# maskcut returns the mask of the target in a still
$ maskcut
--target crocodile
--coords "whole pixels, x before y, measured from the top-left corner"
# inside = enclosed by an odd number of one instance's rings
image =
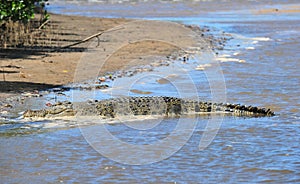
[[[273,116],[276,114],[269,109],[228,103],[215,103],[172,97],[156,97],[132,97],[114,98],[98,101],[98,100],[86,102],[72,103],[67,101],[63,102],[59,102],[47,108],[39,110],[28,110],[23,113],[23,118],[29,118],[38,117],[45,118],[52,117],[73,116],[77,115],[84,116],[99,116],[109,118],[114,118],[118,116],[126,116],[133,115],[133,116],[148,115],[178,116],[188,114],[196,114],[216,112],[223,113],[227,113],[236,116],[261,117],[268,116]]]

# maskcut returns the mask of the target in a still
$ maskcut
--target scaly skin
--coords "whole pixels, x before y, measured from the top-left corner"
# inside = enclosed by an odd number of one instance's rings
[[[235,116],[260,117],[267,116],[274,116],[275,114],[269,109],[260,108],[256,107],[232,104],[215,103],[203,102],[172,97],[128,97],[124,98],[116,98],[105,100],[86,103],[73,104],[70,102],[57,103],[49,108],[41,110],[27,110],[23,115],[23,117],[45,117],[43,118],[51,117],[72,116],[76,115],[85,116],[91,116],[95,115],[100,116],[113,118],[117,116],[132,115],[136,116],[141,115],[161,115],[170,116],[174,115],[177,116],[187,114],[196,114],[214,112],[229,113]]]

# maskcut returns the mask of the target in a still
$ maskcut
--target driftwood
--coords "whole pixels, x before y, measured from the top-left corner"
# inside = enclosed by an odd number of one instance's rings
[[[39,30],[43,28],[48,22],[50,22],[49,18],[48,20],[47,20],[42,24],[39,26],[37,30]]]
[[[33,34],[42,30],[43,27],[51,21],[49,20],[46,21],[42,24],[36,29],[35,29],[30,33]]]
[[[96,37],[98,40],[98,46],[100,41],[98,37],[105,33],[116,31],[122,29],[124,29],[124,27],[120,27],[118,28],[105,31],[102,31],[93,35],[90,36],[82,40],[75,43],[70,44],[62,47],[63,49],[72,47],[73,46],[86,42],[90,40],[91,40],[91,39]]]

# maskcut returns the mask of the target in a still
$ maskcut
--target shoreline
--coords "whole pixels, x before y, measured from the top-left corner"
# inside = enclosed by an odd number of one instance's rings
[[[205,58],[191,55],[187,62],[183,62],[183,55],[173,55],[178,59],[168,61],[165,66],[153,65],[144,60],[150,67],[136,66],[136,69],[153,69],[153,71],[143,71],[132,76],[134,67],[127,70],[121,66],[121,72],[113,73],[81,83],[68,85],[44,91],[32,91],[33,87],[28,88],[28,93],[20,93],[25,84],[16,91],[17,96],[0,100],[0,127],[3,173],[1,181],[5,183],[123,183],[193,183],[200,181],[205,183],[266,182],[282,182],[297,183],[300,178],[298,163],[300,151],[295,140],[300,139],[300,115],[299,82],[300,54],[297,50],[300,46],[300,20],[298,14],[286,13],[281,6],[277,6],[278,1],[268,1],[275,6],[265,6],[267,1],[243,1],[238,4],[260,4],[264,5],[261,9],[270,8],[271,12],[267,11],[256,14],[250,10],[245,12],[238,6],[228,6],[229,12],[219,12],[221,3],[232,5],[235,0],[219,2],[220,1],[197,1],[197,4],[211,3],[216,6],[209,6],[214,12],[189,18],[176,13],[179,18],[169,19],[189,25],[195,22],[206,37],[213,42],[222,37],[228,38],[224,43],[223,50],[214,47],[213,53],[219,68],[214,72],[215,65]],[[230,109],[240,108],[237,112],[256,107],[270,109],[276,113],[273,117],[233,116],[231,112],[194,114],[188,112],[188,106],[177,106],[178,98],[190,103],[194,112],[202,109],[192,105],[191,100],[198,102],[217,103],[222,111],[222,102]],[[141,64],[143,56],[136,54],[145,52],[141,47],[147,43],[131,42],[120,48],[110,61],[128,61],[132,64],[136,61]],[[100,46],[89,51],[98,52],[116,43],[117,32],[110,32],[114,34],[100,36]],[[96,12],[109,11],[102,7],[93,7],[89,9],[82,6],[59,10],[83,11],[91,15]],[[63,28],[58,33],[65,33],[63,40],[69,38],[79,41],[104,29],[100,29],[85,36],[75,35]],[[42,63],[55,67],[58,61],[49,56],[46,63],[28,58],[26,64],[33,62]],[[73,105],[79,112],[78,116],[72,117],[61,116],[73,111],[64,104]],[[30,117],[24,118],[25,110],[31,110],[34,114],[41,115],[46,114],[46,118]],[[59,69],[59,76],[70,75],[70,69]],[[130,54],[129,50],[142,59],[132,60],[126,56]],[[171,3],[164,1],[172,11],[182,10],[180,6],[171,7]],[[168,104],[155,98],[174,97]],[[17,71],[27,69],[8,67],[4,71]],[[108,89],[95,89],[94,86],[107,85]],[[142,164],[154,158],[160,159],[147,165]],[[148,60],[160,63],[160,55],[157,59],[152,57]],[[111,82],[110,76],[124,76]],[[219,98],[223,88],[225,92],[225,100]],[[93,38],[89,44],[97,44],[97,38]],[[171,111],[188,113],[179,116]],[[136,13],[131,10],[125,8],[120,11]],[[122,28],[122,39],[128,38]],[[77,63],[67,58],[64,63]],[[190,75],[185,75],[182,69],[187,69]],[[102,77],[109,77],[105,82],[101,82]],[[70,52],[69,58],[74,56],[76,52]],[[214,74],[220,73],[224,76],[220,78]],[[94,112],[105,116],[94,116]],[[110,118],[117,112],[118,117]],[[133,116],[136,112],[144,114]],[[173,153],[172,148],[179,148]],[[139,10],[137,13],[148,13]],[[6,75],[17,75],[15,72]],[[68,55],[66,51],[60,55]],[[170,140],[166,145],[164,140]],[[127,164],[133,160],[133,165]],[[157,52],[153,46],[151,50]],[[151,115],[144,115],[151,111]]]
[[[74,78],[78,66],[83,59],[89,48],[91,43],[86,42],[75,46],[68,50],[57,52],[53,52],[42,51],[37,49],[29,51],[30,47],[21,48],[0,49],[0,53],[1,63],[0,67],[1,71],[0,92],[0,112],[10,113],[23,104],[26,98],[39,95],[43,91],[50,91],[50,89],[81,82]],[[141,21],[132,19],[104,18],[96,18],[77,16],[51,14],[51,20],[48,26],[51,30],[50,37],[52,36],[54,41],[48,43],[47,47],[40,47],[39,49],[48,49],[54,47],[72,44],[77,42],[97,33],[122,25],[126,27],[127,31],[120,30],[120,33],[113,32],[99,36],[100,44],[98,51],[103,48],[105,55],[109,50],[114,50],[124,39],[138,37],[143,38],[146,30],[139,29],[141,23],[146,29],[153,27],[158,27],[159,31],[150,31],[148,34],[154,37],[168,37],[170,33],[170,29],[171,23],[159,21]],[[158,40],[144,40],[128,43],[124,47],[118,48],[117,52],[110,56],[101,68],[100,74],[104,75],[109,72],[114,73],[123,70],[127,70],[133,67],[149,65],[152,63],[163,63],[163,60],[171,60],[182,59],[186,55],[178,45],[186,48],[191,47],[197,43],[189,34],[192,32],[201,37],[212,44],[213,48],[218,49],[217,45],[221,42],[227,41],[212,36],[208,29],[195,26],[188,26],[181,24],[177,24],[171,28],[173,37],[171,42],[165,42]],[[87,69],[82,76],[82,81],[85,81],[86,76],[90,77],[90,73]],[[91,70],[96,65],[91,65]],[[93,63],[92,59],[88,63]]]
[[[1,65],[0,98],[10,96],[9,94],[19,94],[22,92],[44,89],[72,83],[76,66],[86,49],[89,43],[83,43],[67,51],[49,52],[45,51],[41,51],[38,49],[44,49],[43,47],[31,50],[30,48],[11,48],[7,49],[1,48],[0,51]],[[58,27],[51,31],[55,32],[60,30],[63,30],[55,35],[51,32],[49,36],[57,40],[57,43],[50,43],[52,47],[59,45],[61,46],[76,42],[96,33],[107,30],[133,20],[121,19],[95,18],[75,16],[61,15],[51,14],[51,21],[48,29],[53,29],[54,26]],[[128,48],[124,48],[118,58],[117,57],[111,58],[116,60],[116,63],[120,63],[121,58],[126,55],[131,59],[136,59],[134,51],[139,47],[143,47],[145,52],[157,47],[163,48],[155,51],[153,54],[164,56],[169,55],[177,49],[173,47],[165,44],[155,44],[146,42],[134,45]],[[117,71],[122,65],[117,65],[115,64],[107,67],[106,72],[112,71]],[[101,40],[106,42],[108,40]]]
[[[36,90],[54,87],[67,84],[73,82],[73,78],[76,66],[88,47],[89,42],[83,43],[64,51],[43,51],[40,49],[47,49],[53,47],[67,45],[71,43],[77,42],[92,35],[135,20],[133,19],[101,18],[97,18],[63,15],[51,14],[50,28],[53,33],[61,29],[63,30],[57,35],[50,34],[56,42],[46,43],[48,47],[43,47],[32,49],[30,47],[18,48],[7,48],[9,49],[0,48],[0,61],[1,77],[0,97],[7,93],[18,94],[30,90]],[[177,52],[181,49],[168,43],[151,41],[142,41],[140,42],[130,43],[118,51],[118,53],[111,56],[108,64],[102,68],[103,72],[114,72],[122,68],[131,61],[139,59],[144,55],[153,55],[163,57],[170,57],[173,53]],[[99,37],[104,50],[112,44],[117,40],[110,40],[110,33]],[[191,40],[186,41],[184,38],[176,40],[178,44],[189,45]],[[168,24],[160,21],[160,28],[162,32],[168,29]],[[177,31],[178,37],[183,37],[187,35],[181,30],[173,30]],[[130,37],[129,32],[119,36]],[[142,30],[137,30],[137,33],[142,34]],[[195,28],[186,26],[187,29],[195,29]],[[24,85],[29,85],[26,89]],[[154,33],[158,35],[162,33]],[[145,63],[150,63],[147,60]],[[6,84],[7,81],[11,84]],[[53,29],[54,26],[58,28]],[[115,39],[122,39],[116,37]]]

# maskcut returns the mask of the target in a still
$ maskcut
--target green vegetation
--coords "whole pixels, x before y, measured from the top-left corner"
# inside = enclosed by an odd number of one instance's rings
[[[48,0],[1,0],[0,9],[0,21],[6,21],[11,20],[15,22],[18,21],[25,23],[34,18],[35,11],[40,11],[37,13],[41,13],[44,14],[43,19],[45,19],[41,21],[44,21],[49,18],[49,17],[45,8],[46,5]]]
[[[37,36],[33,34],[35,29],[40,29],[44,27],[43,23],[49,19],[49,15],[45,8],[48,4],[48,0],[0,0],[0,47],[10,47],[23,46],[24,44],[35,45],[33,38]],[[34,15],[38,14],[38,16]]]

